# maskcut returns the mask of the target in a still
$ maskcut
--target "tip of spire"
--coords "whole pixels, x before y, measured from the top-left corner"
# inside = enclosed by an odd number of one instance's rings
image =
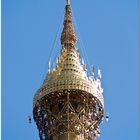
[[[70,0],[65,0],[67,1],[67,5],[70,5]]]

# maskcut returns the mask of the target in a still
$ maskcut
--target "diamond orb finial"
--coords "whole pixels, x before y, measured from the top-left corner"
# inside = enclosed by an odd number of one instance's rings
[[[67,0],[67,5],[70,5],[70,0]]]

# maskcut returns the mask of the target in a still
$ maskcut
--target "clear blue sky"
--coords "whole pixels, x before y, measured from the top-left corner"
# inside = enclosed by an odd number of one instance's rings
[[[86,52],[90,64],[94,64],[96,68],[100,67],[102,71],[102,85],[104,89],[105,105],[105,111],[110,112],[110,119],[108,123],[104,123],[101,128],[101,136],[98,140],[137,140],[138,130],[138,70],[138,53],[137,34],[138,30],[137,25],[137,10],[138,4],[137,0],[72,0],[72,7],[84,44],[85,42]],[[34,123],[29,126],[27,116],[32,114],[32,100],[35,93],[42,83],[44,74],[47,70],[46,65],[48,61],[48,57],[52,47],[56,32],[62,19],[65,4],[65,0],[2,0],[2,140],[39,140],[37,128]]]

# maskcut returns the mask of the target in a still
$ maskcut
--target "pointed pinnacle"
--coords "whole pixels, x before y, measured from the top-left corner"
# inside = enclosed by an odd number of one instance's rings
[[[66,47],[70,48],[74,48],[75,50],[76,44],[76,40],[77,42],[76,38],[76,34],[74,30],[74,27],[72,21],[72,15],[70,3],[70,0],[65,1],[67,2],[67,4],[65,8],[65,15],[64,22],[64,26],[61,36],[61,42],[62,46],[68,48]]]

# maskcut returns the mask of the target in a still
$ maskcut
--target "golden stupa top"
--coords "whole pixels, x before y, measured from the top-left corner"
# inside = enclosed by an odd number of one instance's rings
[[[94,77],[94,73],[90,76],[87,75],[87,69],[85,65],[81,61],[80,54],[76,47],[76,33],[75,33],[72,21],[71,11],[70,4],[70,0],[67,0],[65,15],[64,26],[61,37],[61,41],[62,47],[61,51],[57,60],[55,68],[51,69],[49,68],[46,78],[43,84],[39,90],[37,92],[34,97],[34,106],[36,103],[36,101],[40,99],[47,94],[57,91],[66,90],[64,89],[71,90],[69,89],[81,90],[90,94],[92,94],[99,99],[102,105],[104,106],[104,101],[102,93],[103,93],[103,89],[101,87],[101,74],[99,69],[98,73],[98,77],[96,80]]]

